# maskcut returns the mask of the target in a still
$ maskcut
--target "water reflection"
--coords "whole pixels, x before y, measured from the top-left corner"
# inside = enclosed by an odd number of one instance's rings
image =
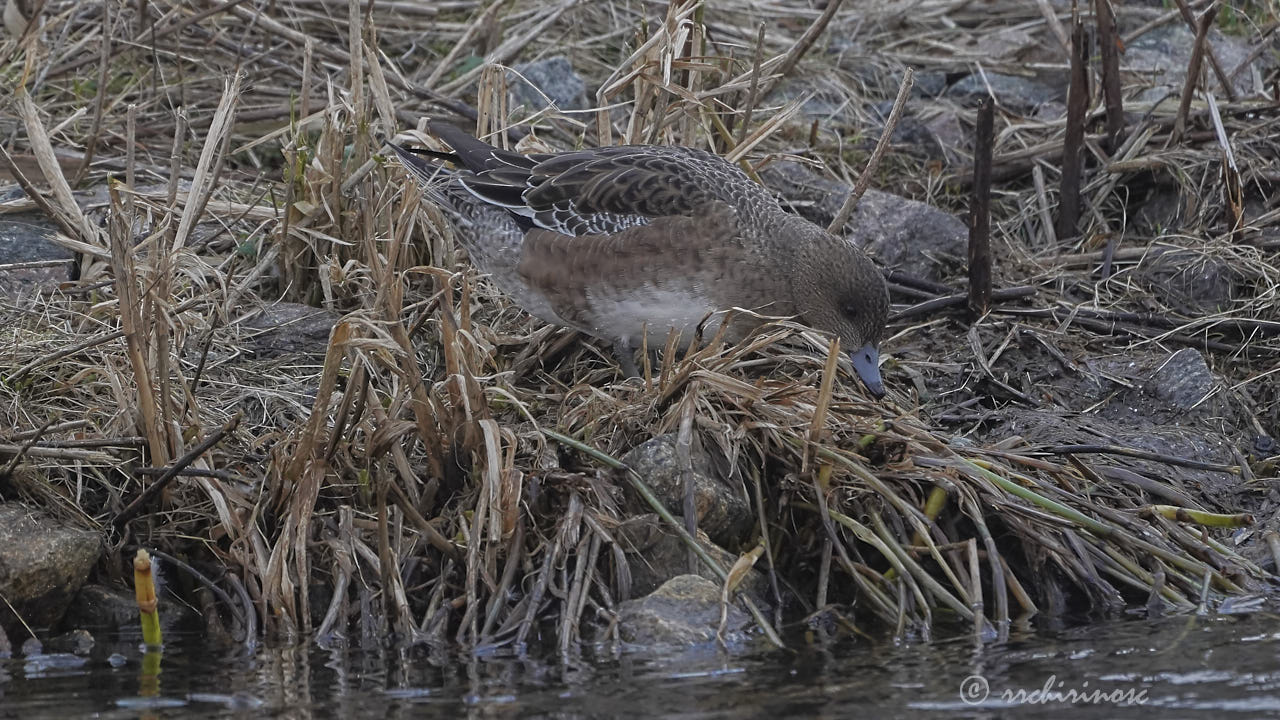
[[[0,660],[0,717],[45,718],[96,715],[112,718],[157,717],[527,717],[572,718],[644,714],[687,718],[760,717],[993,718],[997,717],[1074,718],[1214,716],[1241,717],[1280,714],[1280,625],[1271,613],[1121,622],[1039,633],[1016,632],[1004,643],[983,645],[966,638],[903,646],[862,641],[807,647],[792,637],[796,650],[729,657],[710,649],[657,657],[640,656],[547,663],[494,653],[464,659],[416,650],[366,650],[339,647],[287,646],[259,648],[252,653],[216,651],[191,636],[168,638],[160,674],[150,677],[135,640],[99,644],[88,656],[36,656]]]

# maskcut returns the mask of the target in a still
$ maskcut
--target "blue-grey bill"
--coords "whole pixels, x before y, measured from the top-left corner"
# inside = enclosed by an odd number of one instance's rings
[[[851,353],[850,357],[853,368],[870,393],[877,398],[883,397],[886,393],[878,365],[879,360],[878,351],[874,346],[868,344]]]

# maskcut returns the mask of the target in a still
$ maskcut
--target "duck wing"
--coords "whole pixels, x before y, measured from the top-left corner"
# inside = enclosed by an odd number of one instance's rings
[[[693,217],[706,213],[712,203],[721,202],[734,209],[775,206],[777,202],[736,167],[711,153],[699,149],[671,146],[616,146],[550,154],[523,155],[493,147],[452,126],[434,121],[429,129],[453,149],[460,164],[469,172],[459,173],[458,181],[478,199],[511,212],[528,229],[536,227],[569,236],[608,234],[666,217]]]

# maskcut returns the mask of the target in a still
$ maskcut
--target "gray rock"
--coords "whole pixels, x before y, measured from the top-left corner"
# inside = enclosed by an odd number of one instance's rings
[[[875,190],[868,190],[863,196],[846,226],[845,233],[870,251],[880,263],[917,277],[936,281],[964,268],[969,233],[964,223],[957,217],[926,204]],[[829,224],[852,189],[843,183],[824,178],[796,163],[781,162],[772,164],[762,170],[761,177],[765,184],[801,215],[823,227]]]
[[[927,121],[913,114],[913,109],[909,104],[895,126],[890,139],[895,148],[905,153],[911,153],[925,157],[937,159],[944,159],[948,157],[947,148],[937,134],[931,121]],[[876,106],[875,111],[881,121],[875,126],[874,135],[877,139],[883,132],[884,123],[891,113],[893,102],[887,101]]]
[[[852,192],[852,187],[842,182],[821,176],[805,166],[794,162],[774,162],[761,169],[760,176],[764,184],[777,195],[784,206],[820,226],[825,227],[833,220],[844,200]]]
[[[509,82],[513,105],[523,105],[534,110],[540,110],[553,103],[560,110],[583,110],[589,107],[584,80],[575,72],[569,60],[562,55],[516,65]]]
[[[957,164],[961,163],[960,150],[968,147],[971,143],[969,134],[962,124],[959,113],[953,107],[939,103],[927,109],[921,114],[923,125],[931,135],[934,142],[941,150],[941,158],[948,164]]]
[[[619,632],[625,642],[648,647],[661,646],[684,646],[715,642],[721,614],[720,586],[695,575],[683,575],[671,579],[646,597],[621,603],[619,607]],[[726,642],[739,642],[745,639],[750,617],[731,602],[727,609]]]
[[[696,437],[690,449],[688,468],[679,458],[676,433],[668,433],[651,439],[629,451],[621,460],[637,472],[669,511],[675,514],[683,514],[685,471],[691,472],[694,488],[694,499],[698,527],[717,543],[728,546],[736,546],[754,521],[749,504],[738,489],[721,480],[728,472],[717,472],[715,459],[702,448]],[[643,513],[649,506],[636,496],[632,504]]]
[[[45,218],[42,214],[27,212],[0,216],[0,264],[46,260],[68,259],[74,256],[71,251],[53,242],[50,238],[59,231],[58,226]]]
[[[1184,83],[1195,36],[1186,23],[1174,22],[1162,25],[1143,34],[1127,45],[1121,61],[1123,71],[1146,76],[1151,87],[1142,93],[1140,100],[1155,101],[1174,93],[1168,101],[1176,106],[1181,89]],[[1210,29],[1208,41],[1225,72],[1232,73],[1249,55],[1252,50],[1247,39],[1223,34],[1216,29]],[[1253,73],[1245,69],[1230,78],[1235,89],[1241,96],[1258,92]],[[1209,88],[1221,95],[1222,90],[1213,71],[1208,70]],[[1254,64],[1260,71],[1269,68],[1269,53],[1263,53]]]
[[[249,318],[241,324],[245,327],[258,332],[252,334],[251,347],[259,357],[274,357],[291,354],[325,355],[330,334],[340,316],[337,312],[296,303],[281,302],[263,307],[262,312]]]
[[[0,217],[0,265],[29,262],[72,259],[73,253],[49,239],[58,231],[57,226],[38,213],[17,213]],[[37,292],[53,288],[69,279],[70,263],[61,263],[47,267],[0,270],[0,296],[19,297],[33,291]]]
[[[966,105],[975,105],[982,99],[993,93],[998,103],[1005,108],[1011,111],[1024,114],[1031,114],[1042,104],[1050,102],[1062,102],[1064,98],[1063,88],[1055,87],[1035,79],[997,73],[988,72],[984,74],[975,73],[966,76],[957,81],[946,91],[945,95]]]
[[[946,90],[946,73],[939,71],[926,71],[915,73],[913,84],[910,92],[913,98],[936,98]]]
[[[135,631],[140,636],[140,618],[135,596],[132,590],[125,588],[112,588],[97,584],[86,584],[75,596],[64,617],[64,625],[84,628]],[[168,632],[192,621],[195,615],[187,605],[167,601],[162,596],[159,601],[159,612],[162,631]]]
[[[826,85],[820,80],[798,78],[782,84],[766,96],[761,104],[768,106],[784,105],[804,96],[809,95],[802,103],[799,114],[807,123],[815,120],[837,127],[853,127],[859,125],[858,106],[848,92],[837,85]]]
[[[1217,385],[1216,378],[1206,363],[1202,354],[1194,348],[1184,348],[1170,355],[1166,362],[1154,373],[1145,388],[1147,392],[1177,408],[1184,410],[1191,410],[1207,398]]]
[[[969,230],[959,218],[927,204],[876,190],[868,190],[860,200],[847,225],[846,234],[865,247],[885,266],[935,282],[963,269],[966,261]]]
[[[1183,314],[1192,315],[1214,314],[1228,309],[1240,296],[1244,279],[1239,269],[1229,263],[1205,253],[1191,250],[1172,250],[1150,255],[1141,262],[1135,272],[1143,287],[1166,305]]]
[[[691,571],[689,564],[689,549],[679,535],[655,514],[651,513],[627,518],[613,530],[613,536],[625,553],[630,570],[631,581],[629,598],[646,595],[676,576],[693,573],[715,583],[720,581],[713,571],[700,561],[696,563],[696,570]],[[768,578],[760,569],[752,568],[738,587],[753,597],[762,606],[769,604],[767,600],[769,591]],[[700,529],[697,535],[698,544],[725,568],[731,567],[737,560],[736,556],[717,545]]]
[[[48,653],[54,653],[80,655],[88,655],[92,650],[95,644],[93,636],[87,631],[83,629],[76,629],[49,639],[44,642],[43,652]]]
[[[25,632],[19,618],[32,628],[48,628],[57,624],[77,591],[84,582],[100,554],[100,536],[96,533],[71,527],[59,521],[16,504],[0,504],[0,596],[8,601],[0,606],[0,627],[12,633]]]

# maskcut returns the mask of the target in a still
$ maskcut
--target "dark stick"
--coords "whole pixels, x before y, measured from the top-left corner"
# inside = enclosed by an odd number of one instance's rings
[[[1215,19],[1218,11],[1219,5],[1215,2],[1203,13],[1198,22],[1196,35],[1189,61],[1186,78],[1182,92],[1179,108],[1171,134],[1169,143],[1174,144],[1180,140],[1184,132],[1192,98],[1195,88],[1198,83],[1204,51],[1207,41],[1207,34]]]
[[[990,247],[990,201],[994,114],[992,98],[983,98],[979,106],[975,131],[973,184],[969,210],[968,267],[968,315],[971,322],[977,321],[990,309],[992,289],[992,259]]]
[[[0,481],[6,481],[11,477],[13,472],[28,450],[39,442],[40,439],[53,423],[53,418],[45,421],[14,455],[10,462],[2,469],[0,469]]]
[[[1124,141],[1124,115],[1122,91],[1119,70],[1119,40],[1116,28],[1116,20],[1110,0],[1095,0],[1095,10],[1098,42],[1102,67],[1102,79],[1103,93],[1106,109],[1107,131],[1107,150],[1114,153]]]
[[[1057,237],[1061,242],[1076,236],[1079,213],[1081,178],[1083,162],[1082,154],[1085,122],[1089,99],[1087,65],[1089,52],[1083,23],[1077,14],[1073,20],[1071,67],[1068,95],[1066,127],[1062,159],[1059,213],[1056,231]]]
[[[1223,89],[1228,101],[1233,102],[1237,100],[1237,96],[1230,78],[1232,74],[1226,73],[1220,64],[1212,45],[1206,44],[1203,51],[1207,56],[1213,71]],[[1190,29],[1199,35],[1199,29],[1191,8],[1185,0],[1176,0],[1180,13]]]
[[[882,273],[887,281],[925,292],[930,298],[942,295],[949,295],[954,293],[955,289],[947,285],[903,272],[899,270],[887,270]]]
[[[1058,322],[1068,319],[1072,325],[1078,325],[1100,335],[1111,335],[1122,334],[1135,337],[1151,339],[1158,336],[1161,341],[1175,343],[1185,346],[1232,354],[1242,354],[1246,357],[1263,357],[1268,358],[1280,356],[1275,350],[1246,343],[1236,345],[1180,333],[1173,333],[1141,324],[1130,324],[1110,319],[1100,320],[1085,316],[1081,313],[1069,318],[1063,318],[1057,308],[995,308],[992,312],[1019,317],[1035,317],[1052,319]]]
[[[173,462],[161,476],[113,519],[112,524],[117,528],[121,528],[136,516],[145,505],[180,475],[183,470],[222,439],[227,434],[235,430],[243,416],[237,414],[222,427],[208,435],[201,443]]]
[[[901,311],[892,315],[889,319],[891,323],[930,313],[947,308],[965,304],[969,296],[965,292],[933,299],[908,307]],[[990,299],[997,301],[1011,300],[1035,295],[1037,291],[1036,286],[1018,286],[1018,287],[998,289],[991,292]]]
[[[1057,455],[1068,454],[1106,454],[1119,455],[1193,469],[1226,473],[1239,475],[1240,471],[1239,466],[1203,462],[1184,458],[1114,445],[1089,444],[1055,446],[1047,448],[1047,452]]]
[[[246,620],[243,609],[233,601],[230,595],[192,565],[162,551],[154,549],[149,549],[150,554],[186,572],[192,577],[207,588],[220,600],[227,606],[230,611],[240,623],[242,627],[246,626]]]

